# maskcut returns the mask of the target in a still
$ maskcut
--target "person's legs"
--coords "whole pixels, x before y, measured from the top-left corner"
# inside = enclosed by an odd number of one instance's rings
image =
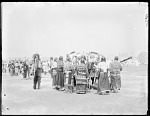
[[[33,83],[33,85],[34,83],[33,88],[36,89],[37,79],[36,75],[35,77],[34,75]]]
[[[38,89],[40,89],[41,77],[42,76],[38,76]]]
[[[69,77],[68,76],[69,80],[68,78],[68,84],[71,84],[72,74],[70,71],[68,75]]]
[[[30,79],[30,69],[28,69],[28,76]]]
[[[73,76],[74,85],[76,88],[76,81],[75,76]]]

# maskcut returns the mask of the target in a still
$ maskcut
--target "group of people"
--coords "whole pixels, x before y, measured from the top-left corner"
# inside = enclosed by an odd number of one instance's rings
[[[74,59],[70,59],[69,54],[66,58],[65,62],[62,56],[61,56],[58,58],[51,58],[51,76],[53,80],[52,86],[53,88],[61,91],[65,90],[65,85],[71,85],[77,91],[82,92],[84,91],[85,93],[87,88],[91,89],[91,88],[96,86],[98,95],[99,94],[103,94],[103,92],[108,91],[118,92],[119,89],[120,91],[121,85],[121,80],[120,71],[122,71],[122,67],[119,61],[118,62],[119,57],[115,57],[113,61],[109,64],[106,62],[106,58],[104,57],[102,57],[100,62],[89,62],[84,56],[80,58],[74,57]],[[98,82],[97,83],[97,84],[94,83]]]
[[[6,67],[8,67],[8,72],[9,72],[11,76],[19,76],[21,73],[23,76],[23,78],[28,78],[26,77],[30,78],[32,66],[32,62],[31,64],[29,60],[22,61],[20,60],[10,60],[7,66],[6,64]]]
[[[119,57],[115,57],[113,61],[108,64],[105,57],[103,57],[98,61],[100,62],[92,62],[90,61],[84,56],[79,57],[75,56],[72,59],[67,53],[65,61],[61,55],[59,58],[55,57],[55,58],[51,57],[49,61],[50,62],[45,62],[41,61],[40,56],[39,54],[35,54],[30,62],[29,60],[23,61],[12,61],[8,63],[9,72],[11,76],[16,75],[23,74],[23,78],[30,78],[30,74],[34,76],[33,83],[33,88],[35,89],[37,88],[36,86],[38,82],[38,90],[39,89],[40,89],[42,73],[50,73],[52,80],[52,87],[57,90],[62,91],[66,90],[66,86],[68,86],[72,87],[74,91],[78,92],[82,92],[86,93],[87,89],[97,88],[97,94],[102,94],[107,91],[118,92],[119,89],[120,91],[121,85],[121,80],[120,71],[122,71],[122,67],[119,61]]]

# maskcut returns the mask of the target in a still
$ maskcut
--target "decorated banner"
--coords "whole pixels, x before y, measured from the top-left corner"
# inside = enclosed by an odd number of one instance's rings
[[[100,57],[104,57],[103,56],[96,52],[91,52],[87,55],[89,56],[87,57],[89,62],[96,62],[100,60],[102,58]]]

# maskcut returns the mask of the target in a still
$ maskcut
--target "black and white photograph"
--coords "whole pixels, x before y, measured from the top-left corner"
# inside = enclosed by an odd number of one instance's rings
[[[148,34],[148,2],[2,2],[1,7],[2,51],[2,75],[1,77],[2,81],[1,85],[2,89],[1,94],[1,114],[4,115],[148,115]]]

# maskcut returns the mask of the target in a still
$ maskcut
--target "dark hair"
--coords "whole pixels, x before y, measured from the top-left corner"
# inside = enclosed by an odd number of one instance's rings
[[[106,62],[106,58],[104,56],[103,61]]]
[[[50,57],[50,60],[53,60],[53,57]]]
[[[120,58],[117,56],[115,56],[114,60],[118,60]]]
[[[85,60],[81,59],[81,61],[80,62],[84,64],[85,64]]]
[[[59,60],[63,60],[63,56],[61,56],[60,55]]]
[[[101,62],[106,62],[106,58],[104,57],[102,57],[101,60]]]

